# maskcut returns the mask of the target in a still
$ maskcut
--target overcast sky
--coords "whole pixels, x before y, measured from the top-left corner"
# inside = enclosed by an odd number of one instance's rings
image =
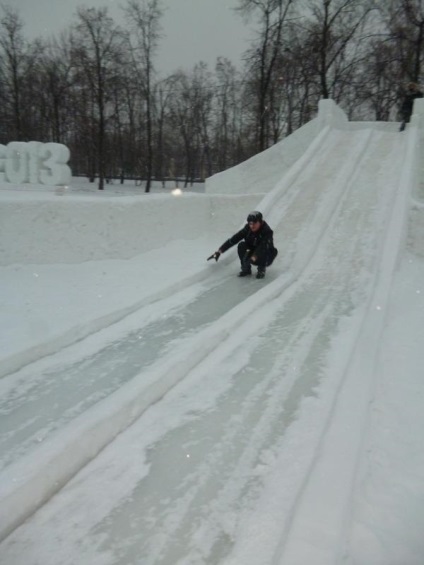
[[[201,60],[207,62],[213,71],[217,56],[224,56],[231,60],[238,68],[241,64],[241,55],[248,48],[251,32],[239,14],[234,13],[234,9],[237,5],[237,0],[162,0],[162,4],[165,8],[161,22],[163,36],[155,65],[162,75],[166,75],[180,68],[191,69],[193,65]],[[25,24],[24,31],[25,37],[31,39],[39,35],[49,36],[62,30],[73,21],[77,6],[97,7],[108,6],[109,14],[118,22],[122,22],[122,12],[120,8],[126,0],[6,0],[5,3],[18,10]]]

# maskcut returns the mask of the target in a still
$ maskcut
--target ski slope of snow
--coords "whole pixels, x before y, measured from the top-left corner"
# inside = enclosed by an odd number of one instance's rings
[[[424,308],[424,173],[422,169],[422,100],[405,133],[398,133],[396,124],[350,123],[333,101],[322,101],[315,120],[275,147],[189,191],[137,194],[137,187],[112,185],[99,195],[80,180],[56,189],[0,184],[0,301],[2,314],[0,348],[0,561],[4,565],[111,564],[164,565],[421,565],[424,561],[424,456],[421,433],[424,422],[423,340]],[[205,259],[242,225],[248,211],[259,208],[272,228],[279,255],[263,280],[237,278],[238,264],[234,247],[216,263]]]

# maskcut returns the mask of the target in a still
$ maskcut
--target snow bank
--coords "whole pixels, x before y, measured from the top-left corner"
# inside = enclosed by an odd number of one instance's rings
[[[170,194],[154,194],[135,196],[110,197],[106,194],[95,194],[83,197],[74,193],[61,192],[61,198],[55,193],[6,191],[0,191],[0,265],[24,264],[79,263],[86,261],[95,261],[107,259],[128,259],[179,239],[193,240],[208,233],[213,234],[225,233],[230,234],[243,220],[246,213],[260,201],[262,195],[230,196],[212,196],[184,193],[177,197]]]

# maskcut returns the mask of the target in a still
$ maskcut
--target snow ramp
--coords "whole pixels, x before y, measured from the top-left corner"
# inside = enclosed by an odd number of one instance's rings
[[[202,286],[177,297],[169,315],[183,320],[182,325],[160,327],[155,334],[145,320],[147,345],[163,341],[144,368],[132,360],[135,370],[126,368],[127,348],[122,357],[126,381],[116,383],[116,365],[120,350],[130,342],[127,326],[111,345],[102,345],[91,359],[93,375],[102,355],[116,364],[102,362],[97,372],[110,377],[98,380],[90,401],[86,389],[74,379],[73,396],[65,396],[60,411],[69,415],[53,427],[41,422],[44,441],[40,447],[30,438],[39,436],[36,419],[26,423],[25,397],[17,397],[13,379],[7,381],[6,412],[15,414],[22,442],[19,446],[9,441],[10,461],[0,475],[1,562],[17,563],[64,563],[127,563],[160,564],[193,563],[252,564],[339,563],[348,526],[350,500],[369,404],[373,394],[373,372],[391,281],[404,235],[409,194],[415,182],[419,136],[417,117],[405,134],[369,127],[350,127],[345,119],[339,128],[334,123],[335,107],[328,101],[319,108],[327,117],[313,141],[259,205],[274,229],[280,257],[263,284],[222,275],[223,269],[237,264],[228,254],[217,266],[219,276],[207,265]],[[38,378],[32,383],[27,375],[31,403],[40,395],[47,411],[59,392]],[[59,352],[49,363],[61,374],[68,372],[66,354]],[[164,316],[165,303],[149,313],[151,323]],[[73,376],[84,382],[85,357],[77,371],[72,359]],[[225,304],[217,315],[211,316],[217,302]]]

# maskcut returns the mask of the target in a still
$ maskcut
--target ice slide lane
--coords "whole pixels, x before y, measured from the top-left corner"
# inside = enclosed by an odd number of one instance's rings
[[[18,413],[30,415],[28,422],[24,417],[20,426],[16,419],[3,438],[13,451],[11,458],[18,457],[15,463],[6,468],[3,492],[0,493],[5,511],[12,506],[22,509],[20,515],[5,522],[9,531],[50,496],[118,432],[128,426],[150,403],[154,402],[179,380],[220,342],[245,316],[244,305],[234,320],[228,314],[225,328],[205,328],[194,347],[191,334],[203,326],[190,326],[184,339],[178,339],[179,355],[172,351],[142,374],[142,379],[134,376],[140,368],[140,356],[128,361],[129,350],[138,350],[140,334],[135,335],[135,348],[126,348],[129,336],[108,348],[105,363],[97,365],[99,358],[94,359],[92,375],[88,380],[88,389],[83,386],[78,400],[60,392],[61,388],[53,386],[53,394],[45,394],[44,381],[48,390],[65,373],[61,359],[54,358],[55,371],[51,374],[35,380],[35,386],[27,372],[28,383],[23,378],[25,396],[30,403],[23,407],[19,393],[22,382],[15,389],[11,385],[11,402],[17,401]],[[279,219],[286,225],[284,236],[291,238],[287,226],[292,225],[292,241],[298,231],[302,232],[302,214],[293,212],[303,206],[303,221],[310,224],[317,209],[317,221],[325,227],[325,213],[329,218],[334,207],[331,202],[338,198],[348,184],[357,160],[363,157],[371,132],[360,132],[355,136],[334,132],[312,160],[309,166],[299,177],[298,182],[302,183],[302,191],[294,185],[278,195],[281,204],[285,204],[285,211]],[[104,377],[107,364],[114,363],[110,373],[113,378],[122,359],[126,359],[125,367],[132,367],[123,380],[112,378],[107,387],[102,380],[95,382],[96,373]],[[87,382],[85,370],[92,360],[84,361],[72,369],[70,383],[64,385],[65,392],[75,388],[75,377]],[[110,394],[115,390],[117,406],[125,405],[127,410],[117,409],[111,418],[108,402],[98,402],[103,394]],[[308,248],[310,256],[317,241],[315,233],[313,239],[302,242],[302,254]],[[26,438],[15,447],[9,437],[16,430]],[[259,292],[250,308],[269,299],[269,293]],[[210,299],[216,289],[207,290],[208,298],[204,298],[200,310],[216,302]],[[234,305],[238,302],[239,281],[232,280]],[[48,437],[52,432],[57,432],[57,413],[65,416],[59,421],[62,428],[61,433]],[[325,182],[321,187],[316,181],[319,172],[326,171]],[[272,293],[278,292],[291,281],[278,281]],[[68,398],[72,401],[69,407],[58,405],[58,398]],[[60,468],[59,475],[54,472],[43,476],[43,468]],[[34,426],[34,421],[42,411],[47,415],[41,417],[41,425]],[[66,457],[68,451],[79,454],[70,462]],[[34,481],[37,485],[37,500],[33,500]],[[6,417],[10,414],[10,405],[5,405]],[[222,290],[219,286],[217,297],[222,297]],[[122,388],[122,383],[129,378],[130,382]],[[157,372],[164,377],[157,382]],[[13,476],[13,490],[8,483]],[[177,335],[181,335],[181,328],[177,325]],[[120,361],[119,348],[124,345]],[[46,411],[46,406],[54,408],[52,412]],[[32,474],[21,470],[32,468]],[[167,333],[169,329],[166,324],[162,328]],[[40,385],[42,389],[41,395],[36,390]],[[223,286],[228,292],[228,284],[224,282]],[[81,445],[81,437],[88,438]],[[13,504],[17,497],[20,505]],[[159,337],[157,332],[150,337]],[[87,409],[95,403],[93,410]],[[34,444],[38,447],[30,452]]]
[[[201,363],[178,388],[150,410],[123,434],[24,527],[16,531],[0,550],[0,554],[16,563],[24,563],[31,551],[41,547],[41,561],[47,565],[60,554],[78,554],[81,562],[123,563],[163,564],[168,563],[223,563],[228,555],[228,563],[278,563],[278,551],[275,545],[288,522],[326,430],[326,422],[332,413],[341,367],[326,367],[326,355],[334,346],[340,322],[365,305],[373,287],[391,208],[395,195],[394,185],[400,161],[400,138],[384,137],[373,144],[349,188],[341,194],[318,250],[297,282],[275,296],[253,320],[262,330],[253,334],[248,320],[213,354],[203,368]],[[47,540],[58,536],[69,520],[75,526],[55,553]],[[354,323],[342,363],[348,357],[360,324],[353,314]],[[267,524],[259,538],[250,520],[252,508],[257,522]],[[105,488],[104,502],[96,507],[98,482]],[[271,483],[275,462],[283,465],[276,470],[285,480]],[[74,515],[66,503],[66,499],[82,501]],[[118,479],[122,483],[115,497],[110,488]],[[263,500],[269,484],[273,501]],[[80,542],[90,540],[82,552]],[[247,540],[237,532],[247,531]],[[268,515],[261,506],[265,501]],[[311,451],[311,440],[317,449]],[[170,460],[174,465],[168,474]],[[206,398],[200,393],[206,388]]]

